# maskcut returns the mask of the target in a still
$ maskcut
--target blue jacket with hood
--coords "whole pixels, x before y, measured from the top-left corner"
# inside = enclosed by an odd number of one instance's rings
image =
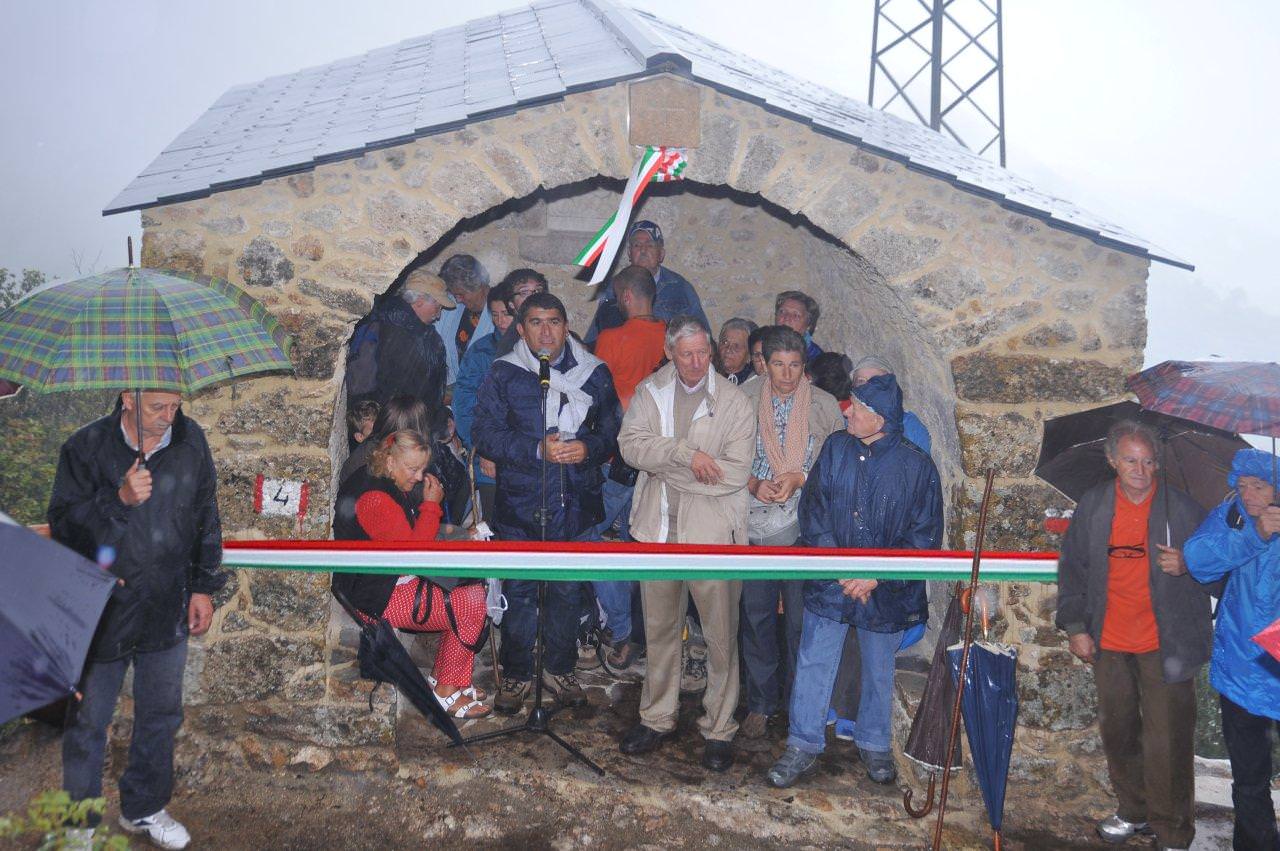
[[[937,549],[943,533],[943,505],[939,473],[928,454],[902,438],[902,394],[894,375],[877,376],[853,391],[856,397],[885,418],[884,435],[868,446],[844,430],[828,437],[804,487],[799,508],[802,544],[813,547],[856,548]],[[866,604],[850,599],[835,580],[809,580],[805,588],[805,609],[818,615],[882,634],[908,630],[907,643],[918,637],[929,613],[924,581],[916,580],[881,580]]]
[[[1211,685],[1221,694],[1254,715],[1280,720],[1280,663],[1251,638],[1280,617],[1280,534],[1265,542],[1260,536],[1254,519],[1248,515],[1238,496],[1234,496],[1213,510],[1185,545],[1184,557],[1191,575],[1203,584],[1226,578],[1225,589],[1217,609],[1210,675]],[[1271,455],[1260,450],[1244,449],[1236,453],[1229,482],[1234,488],[1241,476],[1252,476],[1273,482]]]

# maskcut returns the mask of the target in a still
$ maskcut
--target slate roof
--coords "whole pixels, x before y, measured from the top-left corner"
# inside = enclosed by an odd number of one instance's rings
[[[540,0],[531,5],[408,40],[358,56],[230,89],[188,128],[106,207],[104,215],[188,200],[391,146],[570,94],[665,70],[745,99],[997,203],[1118,250],[1188,269],[1193,267],[1121,227],[1048,194],[936,132],[734,52],[646,12],[601,0]]]

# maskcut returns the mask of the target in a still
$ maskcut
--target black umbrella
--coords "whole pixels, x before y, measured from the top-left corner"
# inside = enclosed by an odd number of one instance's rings
[[[390,683],[409,699],[412,704],[438,729],[447,735],[455,745],[464,745],[463,740],[455,723],[436,698],[435,694],[399,640],[393,627],[381,618],[369,623],[359,617],[353,606],[336,590],[334,596],[357,624],[362,625],[358,653],[360,677],[379,683]]]
[[[87,653],[100,616],[116,584],[116,577],[73,551],[17,525],[0,522],[0,618],[0,724],[75,693]]]
[[[1129,418],[1150,426],[1161,437],[1160,458],[1164,483],[1187,493],[1208,511],[1219,504],[1228,492],[1227,477],[1235,451],[1250,445],[1238,435],[1209,426],[1147,410],[1131,400],[1050,419],[1045,422],[1041,451],[1035,474],[1075,501],[1093,486],[1115,476],[1104,454],[1104,443],[1111,425]]]
[[[944,770],[944,765],[953,771],[960,766],[960,746],[957,738],[951,759],[945,759],[956,692],[955,682],[951,674],[946,654],[947,648],[959,640],[963,619],[960,602],[961,584],[957,583],[945,614],[925,686],[904,747],[904,754],[931,772],[924,808],[917,809],[912,806],[913,791],[908,788],[904,793],[904,807],[913,818],[921,818],[931,812],[937,775]]]

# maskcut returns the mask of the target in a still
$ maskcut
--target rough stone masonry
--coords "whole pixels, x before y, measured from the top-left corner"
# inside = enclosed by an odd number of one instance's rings
[[[982,472],[994,466],[998,477],[988,548],[1054,549],[1043,527],[1043,510],[1066,500],[1031,476],[1043,420],[1124,396],[1123,377],[1140,366],[1145,336],[1146,260],[1097,245],[744,101],[671,77],[593,90],[290,176],[144,211],[143,264],[228,277],[266,304],[295,338],[296,377],[253,380],[191,399],[188,409],[210,429],[226,534],[232,538],[292,537],[292,523],[252,513],[252,490],[256,475],[309,481],[314,495],[301,534],[314,539],[328,536],[332,478],[345,450],[341,408],[342,350],[354,324],[406,266],[423,252],[474,251],[497,277],[520,264],[545,272],[581,327],[591,314],[590,294],[568,261],[627,177],[640,143],[689,140],[687,182],[655,193],[645,215],[666,220],[669,265],[695,280],[714,324],[734,315],[769,316],[772,293],[789,287],[812,291],[825,305],[818,342],[856,355],[877,350],[897,361],[911,406],[929,426],[948,491],[951,544],[971,546]],[[190,734],[237,760],[280,766],[300,759],[356,766],[394,764],[395,710],[388,694],[370,710],[353,668],[352,629],[329,605],[326,574],[242,572],[223,594],[212,631],[194,645],[188,688]],[[1023,704],[1013,777],[1058,784],[1064,795],[1097,795],[1105,781],[1094,747],[1092,681],[1051,625],[1055,587],[1015,583],[1002,587],[1003,609],[992,634],[1019,645]],[[681,111],[652,109],[659,94],[688,104]],[[904,689],[903,724],[913,696]]]

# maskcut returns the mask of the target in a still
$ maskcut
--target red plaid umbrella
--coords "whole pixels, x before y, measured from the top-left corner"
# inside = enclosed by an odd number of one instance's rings
[[[1280,660],[1280,619],[1279,619],[1252,637],[1252,640],[1264,649],[1279,662]]]
[[[1239,434],[1250,434],[1280,437],[1280,364],[1263,362],[1199,362],[1167,361],[1129,377],[1126,385],[1137,397],[1144,408]]]

